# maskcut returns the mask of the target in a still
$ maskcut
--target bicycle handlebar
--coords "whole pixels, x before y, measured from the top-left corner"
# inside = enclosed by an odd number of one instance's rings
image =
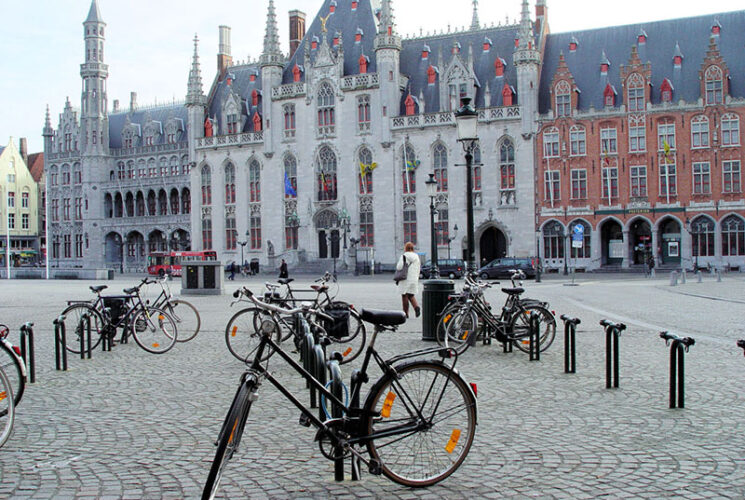
[[[245,287],[237,290],[233,293],[234,298],[238,298],[242,295],[246,296],[249,300],[259,307],[263,309],[283,315],[293,315],[299,313],[310,313],[327,320],[333,321],[332,317],[326,314],[319,309],[314,309],[307,305],[302,305],[299,307],[292,309],[287,309],[267,303],[257,298],[251,290]]]

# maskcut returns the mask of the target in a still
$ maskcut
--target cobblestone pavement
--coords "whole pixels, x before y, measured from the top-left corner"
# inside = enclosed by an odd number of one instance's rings
[[[474,446],[462,467],[446,481],[427,489],[413,490],[365,473],[362,481],[334,483],[332,463],[324,459],[313,441],[314,431],[297,425],[298,413],[269,384],[262,387],[258,401],[253,405],[240,450],[228,467],[220,493],[222,498],[491,498],[514,497],[563,498],[619,497],[672,498],[745,497],[745,402],[742,396],[745,360],[735,341],[745,336],[742,314],[745,297],[745,278],[734,273],[717,282],[709,276],[702,282],[670,287],[667,279],[607,278],[577,279],[581,286],[567,287],[561,278],[526,284],[528,296],[550,301],[553,310],[582,318],[577,335],[577,375],[564,374],[561,324],[555,344],[534,363],[523,352],[503,353],[499,345],[472,347],[459,362],[464,377],[478,384],[480,415]],[[0,321],[12,326],[15,341],[19,324],[30,319],[36,323],[37,383],[29,387],[18,410],[13,436],[0,451],[0,498],[198,498],[214,453],[213,443],[232,398],[242,367],[225,348],[224,327],[233,310],[230,295],[189,298],[202,313],[203,330],[195,339],[161,356],[147,354],[133,343],[115,346],[112,353],[95,352],[92,360],[71,359],[69,372],[54,371],[52,321],[69,299],[89,297],[88,281],[9,281],[0,286]],[[657,333],[664,329],[695,337],[696,343],[686,356],[686,409],[668,410],[668,350]],[[389,277],[341,279],[339,298],[370,308],[398,308],[399,300]],[[620,389],[605,390],[604,334],[598,322],[602,317],[628,323],[621,340]],[[410,320],[399,332],[383,334],[378,345],[389,355],[422,347],[421,320]],[[303,384],[276,360],[271,364],[276,374],[304,398]],[[108,283],[113,294],[137,281],[132,275]],[[227,284],[226,293],[239,283],[261,289],[261,279]],[[504,298],[497,288],[488,293],[497,308]]]

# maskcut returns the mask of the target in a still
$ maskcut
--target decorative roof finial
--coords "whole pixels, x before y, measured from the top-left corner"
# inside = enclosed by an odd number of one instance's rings
[[[472,1],[473,5],[473,12],[471,28],[472,30],[476,30],[480,28],[480,26],[478,14],[478,0],[474,0]]]
[[[275,9],[274,0],[269,0],[264,41],[263,51],[261,55],[260,60],[263,65],[268,64],[281,64],[282,56],[279,40]]]
[[[186,103],[189,104],[199,104],[203,102],[204,98],[202,88],[202,83],[198,52],[198,35],[195,33],[193,41],[194,41],[194,50],[191,69],[189,75]]]

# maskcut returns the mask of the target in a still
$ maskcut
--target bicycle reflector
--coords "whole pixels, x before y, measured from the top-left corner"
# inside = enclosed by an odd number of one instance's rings
[[[6,391],[2,391],[1,393],[0,391],[0,401],[1,401],[7,398],[7,393]]]
[[[352,351],[353,349],[350,347],[349,347],[344,351],[343,356],[345,357],[349,355]]]
[[[472,389],[475,396],[478,397],[478,393],[477,384],[475,383],[471,383],[468,385],[470,385]]]
[[[231,332],[231,336],[234,337],[236,336],[237,328],[238,328],[237,325],[234,325],[232,328]]]
[[[386,397],[384,401],[383,406],[381,410],[381,416],[385,418],[390,417],[392,406],[395,399],[396,398],[396,394],[392,392],[389,392]]]
[[[459,429],[453,429],[449,440],[445,447],[445,449],[448,453],[452,453],[456,446],[459,440],[461,432]]]
[[[12,347],[15,352],[18,356],[21,356],[21,350],[19,346],[13,345]]]

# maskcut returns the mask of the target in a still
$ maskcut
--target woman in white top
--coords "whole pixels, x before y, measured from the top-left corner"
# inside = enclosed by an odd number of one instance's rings
[[[409,317],[409,302],[414,308],[416,317],[420,316],[421,310],[415,296],[418,292],[419,277],[421,264],[419,257],[414,251],[414,244],[411,242],[407,242],[404,247],[405,253],[399,258],[396,269],[401,270],[404,266],[404,258],[409,265],[406,279],[398,283],[399,291],[402,297],[402,306],[407,318]]]

